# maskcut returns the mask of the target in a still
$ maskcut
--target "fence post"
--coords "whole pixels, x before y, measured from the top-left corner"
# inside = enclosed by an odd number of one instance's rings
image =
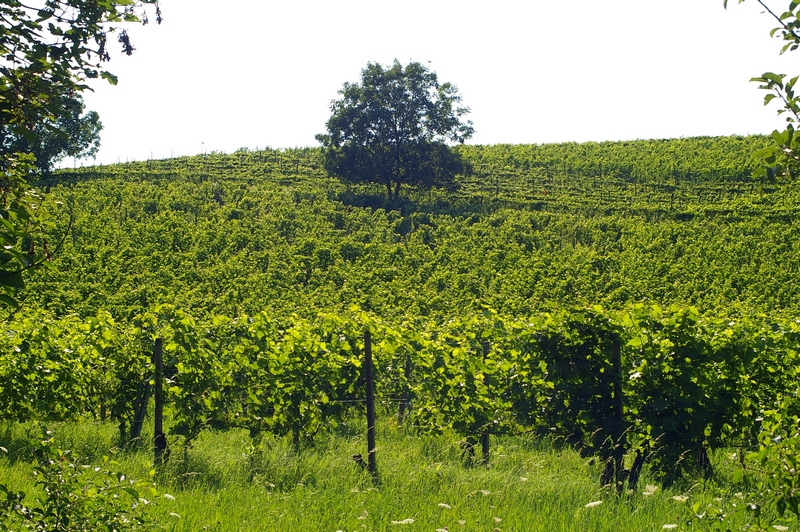
[[[620,431],[624,423],[623,412],[622,382],[621,353],[620,339],[616,338],[613,343],[613,354],[614,376],[615,415],[620,427]]]
[[[163,342],[161,338],[156,338],[153,356],[153,361],[155,368],[154,390],[155,402],[154,441],[154,460],[156,465],[162,465],[167,444],[165,435],[163,431],[163,372],[162,349]]]
[[[367,420],[368,425],[367,429],[368,451],[368,470],[374,479],[377,475],[377,471],[375,451],[376,444],[375,439],[375,414],[374,391],[373,368],[371,342],[371,334],[368,330],[364,332],[365,355],[365,360],[364,365],[366,384],[366,398]]]
[[[150,386],[148,377],[142,384],[138,396],[134,405],[134,419],[131,425],[128,442],[132,444],[138,440],[141,436],[144,420],[150,396]],[[120,433],[124,440],[124,420],[120,425]]]
[[[398,424],[403,424],[406,413],[406,410],[410,409],[410,397],[409,382],[411,374],[411,358],[409,354],[405,361],[404,371],[405,383],[404,385],[400,403],[398,417]]]
[[[624,419],[623,412],[622,379],[621,349],[619,337],[613,340],[612,350],[614,407],[615,429],[612,435],[613,439],[613,448],[611,458],[615,472],[614,478],[618,493],[622,492],[625,478],[624,463],[624,456],[626,452]]]
[[[488,465],[490,456],[489,445],[489,432],[487,427],[481,437],[483,463]],[[482,343],[483,357],[484,364],[485,363],[490,349],[490,343],[485,339]],[[484,384],[488,386],[489,382],[489,378],[488,374],[484,373]]]

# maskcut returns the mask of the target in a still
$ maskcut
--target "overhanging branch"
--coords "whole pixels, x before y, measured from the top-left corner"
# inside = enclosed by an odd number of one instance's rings
[[[800,34],[796,33],[794,29],[787,25],[782,18],[775,13],[761,0],[757,0],[760,5],[773,17],[777,20],[782,28],[792,36],[795,40],[800,40]]]

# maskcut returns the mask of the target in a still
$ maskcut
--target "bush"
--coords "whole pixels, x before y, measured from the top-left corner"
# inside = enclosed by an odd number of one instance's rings
[[[124,474],[112,470],[119,464],[105,456],[101,467],[81,463],[70,451],[61,450],[54,446],[51,433],[45,431],[43,440],[32,443],[32,453],[36,461],[33,473],[37,480],[36,484],[41,490],[34,498],[35,502],[31,505],[26,502],[27,494],[0,484],[0,529],[7,530],[51,531],[55,532],[102,531],[130,532],[148,530],[148,521],[142,510],[151,500],[158,495],[152,483],[128,479]]]

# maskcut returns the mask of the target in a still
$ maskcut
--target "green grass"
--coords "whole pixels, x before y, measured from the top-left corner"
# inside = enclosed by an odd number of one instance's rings
[[[155,478],[160,492],[172,495],[149,506],[154,530],[181,531],[383,531],[538,531],[660,531],[665,524],[683,524],[690,515],[689,505],[696,501],[714,504],[714,496],[734,500],[736,487],[730,483],[729,466],[720,453],[716,473],[727,488],[714,481],[690,483],[645,496],[655,483],[645,475],[637,491],[619,497],[599,487],[600,466],[574,452],[528,436],[493,437],[491,465],[464,467],[457,435],[425,436],[383,421],[378,428],[378,484],[350,458],[353,454],[366,452],[359,421],[352,426],[321,438],[315,445],[296,451],[288,439],[266,437],[260,452],[255,452],[245,431],[206,432],[184,456],[182,448],[174,448],[166,467]],[[85,422],[54,426],[57,443],[96,462],[110,453],[120,462],[119,468],[133,477],[146,478],[153,464],[147,451],[114,451],[115,426]],[[34,434],[30,427],[6,424],[0,428],[0,444],[10,452],[0,454],[0,483],[36,495],[31,466],[25,456],[23,441]],[[743,529],[747,521],[747,512],[733,516],[732,529]],[[681,503],[670,497],[689,493],[689,503]],[[796,530],[796,523],[789,523],[790,530]]]

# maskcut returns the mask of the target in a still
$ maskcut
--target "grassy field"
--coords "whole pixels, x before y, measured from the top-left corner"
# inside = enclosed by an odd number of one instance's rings
[[[245,432],[206,432],[191,450],[173,449],[167,465],[153,478],[161,494],[168,494],[147,507],[152,530],[185,531],[356,531],[360,530],[429,531],[530,531],[638,531],[672,529],[714,529],[715,521],[693,519],[692,504],[699,503],[703,509],[725,507],[735,512],[724,521],[733,530],[749,529],[753,514],[735,506],[739,487],[732,480],[733,465],[723,453],[715,456],[717,474],[714,481],[689,481],[665,491],[645,476],[636,491],[619,496],[599,486],[600,467],[572,451],[527,435],[492,438],[491,465],[464,466],[458,438],[453,434],[421,435],[386,421],[380,424],[377,456],[379,476],[377,483],[351,459],[353,454],[364,452],[363,427],[359,420],[320,440],[315,446],[296,450],[287,439],[269,439],[256,450]],[[120,470],[133,477],[147,478],[153,462],[149,451],[114,451],[115,427],[87,421],[53,427],[57,444],[96,464],[111,453]],[[31,501],[37,492],[30,463],[24,459],[24,441],[35,434],[32,426],[4,424],[0,444],[9,451],[0,460],[0,483],[28,492]],[[787,530],[796,530],[796,525],[786,522]]]

